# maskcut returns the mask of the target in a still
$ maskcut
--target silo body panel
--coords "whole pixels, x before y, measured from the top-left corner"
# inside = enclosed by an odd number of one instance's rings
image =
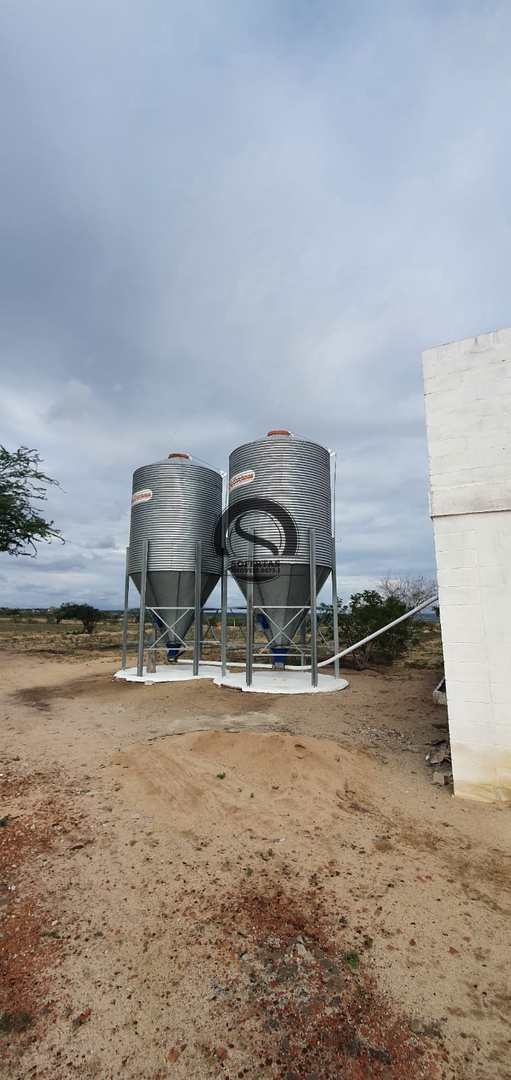
[[[254,535],[254,559],[257,563],[274,558],[278,564],[278,572],[266,580],[258,580],[257,565],[254,583],[254,604],[265,608],[271,624],[265,630],[272,647],[285,646],[296,632],[305,616],[294,609],[310,605],[310,530],[314,528],[316,553],[316,592],[322,587],[332,567],[333,556],[331,510],[330,454],[328,450],[316,443],[286,434],[277,434],[237,447],[230,456],[229,506],[232,514],[255,502],[255,506],[242,515],[242,533]],[[231,529],[229,541],[229,566],[242,591],[246,594],[246,582],[238,570],[240,562],[249,558],[250,540]],[[291,517],[296,528],[296,546],[292,554],[285,551],[282,522],[273,518],[267,501],[282,507]]]
[[[183,639],[194,618],[196,542],[201,540],[201,604],[205,603],[221,575],[221,558],[213,546],[214,529],[222,511],[222,479],[219,473],[183,457],[171,457],[160,462],[138,468],[134,473],[132,501],[128,572],[136,587],[140,590],[144,541],[149,540],[146,604],[149,608],[161,609],[160,614],[165,622],[173,624],[178,636]],[[172,634],[167,634],[167,642],[172,645]],[[178,609],[185,607],[193,610],[181,613]]]

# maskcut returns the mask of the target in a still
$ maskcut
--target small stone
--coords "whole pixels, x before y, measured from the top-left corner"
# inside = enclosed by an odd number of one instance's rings
[[[439,745],[437,745],[425,756],[430,765],[436,765],[441,764],[445,761],[450,761],[450,752],[448,744],[445,742],[440,741]]]
[[[74,1018],[72,1022],[74,1026],[80,1026],[90,1019],[91,1013],[91,1008],[88,1007]]]
[[[314,958],[312,954],[306,947],[302,940],[298,939],[295,946],[295,950],[298,957],[303,960],[309,963],[313,962]]]
[[[376,837],[373,842],[375,849],[380,852],[388,852],[393,850],[393,846],[387,837]]]

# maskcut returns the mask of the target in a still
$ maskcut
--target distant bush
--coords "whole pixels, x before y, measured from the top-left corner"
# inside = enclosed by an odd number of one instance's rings
[[[64,619],[77,620],[82,622],[84,632],[91,634],[101,617],[101,612],[93,606],[87,604],[71,603],[64,603],[55,611],[55,618],[57,623]]]
[[[409,608],[407,603],[395,596],[383,596],[374,590],[366,590],[351,596],[349,605],[339,606],[339,630],[343,646],[348,647],[386,625],[405,613]],[[391,664],[405,653],[417,641],[421,634],[421,628],[411,620],[406,620],[353,653],[354,664],[358,667],[367,666],[371,661],[379,663]]]
[[[17,608],[4,608],[1,612],[6,614],[8,618],[17,623],[22,619],[23,613],[21,609]]]

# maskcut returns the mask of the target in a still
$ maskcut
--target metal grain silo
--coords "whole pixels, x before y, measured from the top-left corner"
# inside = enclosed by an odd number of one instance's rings
[[[166,459],[136,469],[133,476],[133,486],[130,537],[127,568],[129,576],[140,592],[143,588],[144,558],[148,557],[144,603],[168,628],[166,635],[169,659],[176,659],[182,648],[182,640],[193,621],[195,605],[199,598],[195,588],[200,589],[200,606],[204,605],[219,579],[222,569],[222,559],[213,546],[214,529],[222,511],[222,476],[214,470],[196,462],[189,454],[173,453]],[[200,573],[196,574],[199,549]]]
[[[229,473],[229,528],[227,544],[229,569],[246,597],[248,584],[246,566],[253,550],[253,607],[265,609],[258,617],[272,649],[274,662],[284,663],[290,641],[304,619],[311,602],[311,529],[315,551],[315,595],[320,590],[332,569],[333,559],[330,465],[330,452],[321,445],[293,435],[285,430],[269,431],[266,437],[240,446],[231,453]]]

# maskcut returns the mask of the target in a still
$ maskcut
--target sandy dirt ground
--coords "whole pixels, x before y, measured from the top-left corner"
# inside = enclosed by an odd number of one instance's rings
[[[328,1078],[500,1080],[511,1077],[509,926],[511,907],[509,809],[456,801],[447,788],[434,787],[424,755],[445,722],[445,712],[430,700],[436,676],[432,671],[349,672],[349,690],[320,697],[249,696],[204,682],[149,687],[114,682],[112,659],[73,660],[3,653],[0,842],[0,948],[3,962],[0,995],[0,1070],[11,1078],[226,1078]]]

